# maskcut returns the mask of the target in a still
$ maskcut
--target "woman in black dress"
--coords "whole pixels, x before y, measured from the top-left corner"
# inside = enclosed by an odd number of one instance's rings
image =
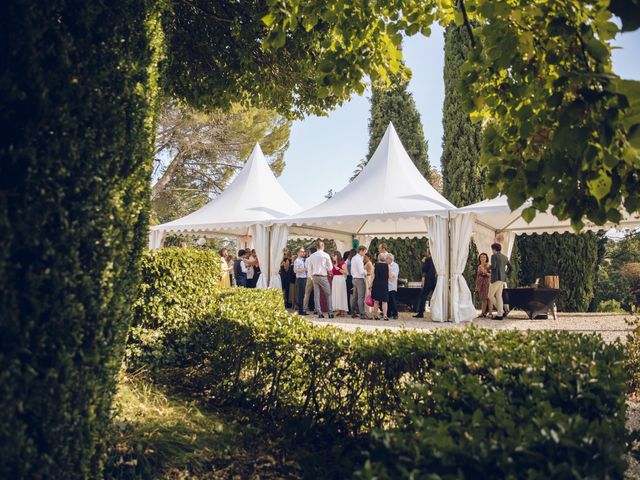
[[[387,308],[389,296],[388,284],[389,278],[389,266],[386,262],[387,257],[387,253],[383,252],[379,254],[374,267],[374,275],[371,292],[371,296],[374,301],[374,319],[379,320],[378,311],[378,302],[380,302],[383,316],[383,320],[388,321],[387,312]]]

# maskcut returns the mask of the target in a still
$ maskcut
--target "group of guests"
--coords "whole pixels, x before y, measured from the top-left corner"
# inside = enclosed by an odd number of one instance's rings
[[[219,252],[221,259],[222,274],[220,284],[224,287],[229,287],[233,285],[245,288],[255,288],[260,274],[260,262],[254,249],[240,249],[235,259],[229,254],[227,249],[223,248]]]
[[[342,253],[335,251],[330,255],[324,251],[324,242],[320,241],[307,252],[302,246],[298,250],[294,259],[286,252],[279,268],[286,308],[296,308],[299,315],[308,315],[307,311],[316,312],[319,318],[324,318],[325,311],[329,318],[334,318],[334,312],[340,316],[349,314],[354,318],[384,320],[398,319],[397,291],[400,268],[385,244],[379,244],[377,253],[373,256],[365,246]],[[482,303],[480,317],[502,320],[507,314],[503,300],[503,290],[512,268],[508,258],[501,252],[502,248],[498,242],[491,245],[492,253],[491,258],[485,253],[481,253],[478,258],[475,289]],[[255,250],[241,249],[234,260],[224,248],[220,253],[223,274],[220,285],[255,288],[260,274],[260,263]],[[415,318],[423,318],[427,301],[433,293],[437,279],[436,269],[428,249],[422,261],[422,276],[423,284]],[[492,313],[495,306],[496,314]]]
[[[350,315],[354,318],[385,320],[398,317],[397,298],[399,267],[385,245],[381,244],[375,257],[364,246],[342,253],[335,251],[330,255],[324,251],[324,242],[320,241],[307,253],[303,247],[299,248],[294,259],[285,254],[280,271],[285,300],[289,308],[296,308],[299,315],[308,315],[307,311],[316,312],[319,318],[324,318],[325,311],[331,319],[336,315]]]
[[[508,313],[504,306],[503,297],[503,291],[508,277],[512,271],[512,266],[509,261],[508,257],[501,252],[502,248],[498,242],[491,245],[492,253],[490,260],[486,253],[479,253],[475,290],[482,302],[481,315],[477,318],[491,318],[495,320],[502,320]],[[496,311],[496,315],[492,313],[495,305]]]

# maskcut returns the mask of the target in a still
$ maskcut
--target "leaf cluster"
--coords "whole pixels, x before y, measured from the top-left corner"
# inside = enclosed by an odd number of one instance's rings
[[[435,478],[448,479],[475,478],[621,478],[626,470],[625,443],[632,438],[625,430],[625,395],[627,374],[621,345],[606,346],[599,337],[555,332],[542,335],[511,333],[499,336],[499,343],[489,335],[477,331],[468,335],[464,344],[452,335],[441,341],[442,354],[432,358],[434,377],[409,386],[403,395],[403,416],[395,428],[374,431],[368,460],[356,476],[365,479]]]
[[[364,78],[369,74],[373,81],[389,81],[394,74],[404,75],[399,49],[402,34],[429,33],[430,25],[437,20],[446,25],[453,21],[468,32],[473,49],[463,68],[459,84],[464,108],[477,121],[483,123],[482,163],[487,167],[486,195],[493,197],[500,193],[506,194],[513,209],[531,198],[534,205],[525,211],[525,218],[532,220],[537,211],[551,210],[559,219],[570,219],[575,229],[581,229],[585,217],[599,225],[620,220],[622,205],[631,213],[640,210],[639,176],[640,162],[640,82],[620,79],[611,69],[610,41],[619,31],[612,14],[620,15],[624,31],[637,28],[638,4],[633,0],[621,0],[611,3],[594,0],[527,1],[491,0],[417,2],[410,0],[374,1],[364,4],[342,1],[301,3],[296,0],[271,0],[269,13],[263,20],[268,28],[267,46],[276,49],[287,43],[288,37],[301,30],[322,32],[324,39],[317,61],[327,93],[342,95],[345,90],[362,91]]]

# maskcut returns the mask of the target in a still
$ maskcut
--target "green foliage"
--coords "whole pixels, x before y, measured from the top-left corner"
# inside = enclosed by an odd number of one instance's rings
[[[190,322],[214,311],[219,301],[221,262],[218,252],[208,249],[176,248],[166,248],[144,252],[141,263],[142,279],[138,289],[138,296],[133,306],[133,320],[129,335],[127,353],[127,361],[129,369],[135,369],[143,365],[161,364],[174,361],[168,355],[177,352],[182,348],[189,348],[183,341],[181,334]],[[166,347],[168,342],[173,342],[169,351]]]
[[[594,295],[595,276],[598,248],[596,236],[591,232],[579,234],[565,233],[523,235],[516,238],[521,258],[519,283],[523,285],[532,285],[538,277],[542,283],[544,275],[560,275],[560,294],[557,301],[558,309],[565,311],[586,311],[589,307]]]
[[[634,15],[638,10],[636,0],[618,0],[611,3],[597,0],[535,1],[515,7],[509,0],[441,1],[406,0],[390,4],[385,0],[372,0],[363,5],[340,1],[301,3],[297,0],[272,0],[263,21],[268,29],[266,44],[274,50],[296,44],[296,37],[305,32],[316,32],[323,49],[315,53],[319,68],[318,81],[328,96],[341,97],[345,91],[363,91],[366,77],[389,84],[393,75],[407,76],[401,60],[402,34],[430,33],[430,26],[436,20],[445,26],[453,21],[467,30],[473,48],[463,68],[459,86],[464,107],[474,121],[484,121],[482,161],[487,168],[487,194],[492,197],[501,192],[506,194],[513,209],[532,197],[535,210],[546,211],[552,206],[552,212],[561,219],[570,219],[574,227],[581,229],[585,217],[599,224],[620,219],[622,204],[630,213],[640,210],[640,191],[637,187],[640,155],[640,81],[622,80],[612,72],[610,43],[619,29],[612,19],[612,11],[622,14],[622,28],[630,31],[639,27]]]
[[[625,345],[626,361],[626,367],[629,373],[630,378],[629,385],[629,393],[636,393],[640,391],[640,317],[636,316],[634,320],[627,320],[627,323],[634,327],[632,332],[627,337],[627,341]]]
[[[285,311],[280,292],[273,290],[228,289],[217,294],[209,314],[198,314],[188,322],[180,322],[180,332],[167,323],[159,323],[163,355],[146,358],[147,367],[157,380],[215,405],[244,406],[266,414],[295,436],[322,430],[338,441],[378,429],[372,440],[369,461],[361,474],[368,478],[373,471],[385,478],[402,477],[413,468],[454,476],[458,468],[480,476],[493,466],[506,476],[543,476],[572,470],[577,476],[615,477],[625,471],[625,411],[626,373],[621,345],[606,345],[600,337],[557,332],[529,332],[477,330],[439,330],[427,335],[417,332],[347,332],[331,326],[319,327]],[[541,462],[537,459],[546,455],[556,461]],[[169,337],[181,337],[179,345]]]
[[[0,182],[0,402],[0,478],[98,479],[102,461],[102,442],[110,415],[116,373],[120,365],[139,274],[138,259],[146,239],[150,167],[155,121],[158,73],[156,67],[162,53],[159,1],[72,2],[24,1],[11,0],[0,6],[0,95],[4,104],[0,113],[2,174]]]
[[[421,281],[422,277],[422,260],[428,247],[428,240],[424,238],[397,239],[374,238],[369,245],[370,252],[377,252],[378,245],[382,243],[386,244],[389,250],[394,256],[394,261],[399,265],[400,269],[399,278],[405,278],[412,282]]]
[[[552,332],[541,335],[504,332],[496,336],[485,331],[470,330],[460,336],[465,339],[442,335],[438,356],[432,357],[430,369],[437,374],[409,387],[403,397],[403,416],[398,427],[374,432],[368,461],[356,477],[368,479],[426,478],[427,472],[446,478],[622,478],[626,469],[625,453],[628,436],[625,430],[625,398],[627,376],[622,345],[605,345],[599,337]]]
[[[284,115],[321,114],[348,99],[353,89],[343,89],[341,93],[329,92],[320,77],[322,66],[317,55],[326,48],[326,39],[322,32],[299,29],[294,39],[278,34],[273,37],[280,49],[277,53],[262,48],[268,30],[266,26],[268,7],[265,1],[251,2],[197,0],[189,1],[170,0],[171,10],[162,20],[168,38],[167,59],[164,65],[164,88],[169,97],[179,99],[199,109],[215,107],[227,108],[234,103],[277,110]],[[312,20],[310,16],[304,20],[306,26]]]
[[[626,312],[622,307],[621,303],[616,300],[613,299],[599,302],[597,310],[599,312],[624,313]]]
[[[623,272],[625,265],[640,262],[640,234],[632,233],[617,241],[605,239],[603,258],[598,267],[595,292],[594,304],[599,305],[610,300],[618,301],[625,311],[633,311],[640,303],[640,298],[633,293],[630,282],[624,276]]]
[[[452,23],[445,29],[445,46],[444,75],[445,95],[443,107],[443,151],[441,161],[443,178],[444,196],[455,205],[461,207],[481,201],[485,198],[483,192],[484,178],[486,174],[485,168],[480,163],[481,139],[481,125],[472,123],[468,113],[463,110],[462,105],[464,101],[459,91],[458,86],[461,75],[461,68],[468,57],[471,46],[468,34],[463,28]]]

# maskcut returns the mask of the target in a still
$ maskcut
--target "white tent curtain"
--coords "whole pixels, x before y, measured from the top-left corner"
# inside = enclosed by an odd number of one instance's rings
[[[452,314],[452,319],[455,323],[469,321],[476,317],[476,312],[470,290],[463,275],[467,260],[474,221],[474,214],[458,215],[451,220],[451,266],[452,296],[451,300]]]
[[[256,288],[267,288],[268,284],[268,280],[267,280],[269,269],[269,248],[268,244],[269,240],[268,230],[264,225],[258,224],[250,227],[250,234],[253,240],[253,247],[256,251],[258,258],[261,263],[261,273],[256,284]]]
[[[431,313],[431,320],[441,322],[447,321],[448,317],[447,309],[448,293],[446,273],[447,268],[448,220],[439,216],[425,217],[425,222],[427,229],[427,237],[429,241],[429,247],[437,274],[437,282],[430,301]]]
[[[149,233],[149,238],[148,249],[154,250],[162,248],[164,239],[165,232],[156,230],[151,230]]]
[[[270,271],[269,288],[282,289],[282,285],[279,272],[281,260],[283,256],[283,251],[286,246],[288,238],[288,227],[285,225],[274,225],[271,229],[270,254],[269,263]]]

